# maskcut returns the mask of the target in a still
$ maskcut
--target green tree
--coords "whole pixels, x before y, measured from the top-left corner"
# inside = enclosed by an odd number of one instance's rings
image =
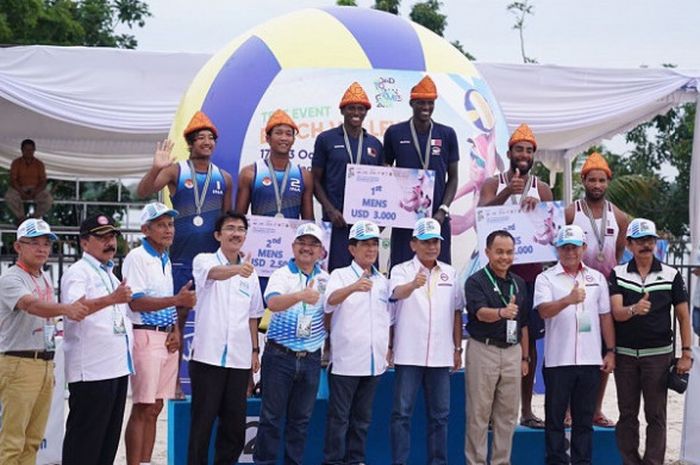
[[[399,15],[400,0],[375,0],[375,5],[372,7],[375,9],[387,12],[395,15]]]
[[[426,0],[425,2],[421,2],[414,4],[409,15],[411,20],[426,27],[440,36],[444,36],[444,30],[447,25],[447,17],[440,12],[441,2],[437,0]]]
[[[525,20],[528,15],[534,15],[534,5],[530,4],[529,0],[525,0],[521,1],[516,1],[507,5],[506,9],[515,16],[515,24],[511,27],[519,32],[520,44],[522,58],[524,63],[537,63],[537,59],[527,56],[525,50],[524,32]]]
[[[100,46],[136,49],[137,41],[133,35],[124,33],[118,34],[116,30],[118,26],[125,25],[130,29],[143,27],[147,18],[151,16],[150,10],[145,2],[137,0],[0,0],[0,43],[15,45],[39,44],[44,45],[71,45]]]
[[[357,7],[356,0],[336,0],[336,4],[339,6],[352,6]]]

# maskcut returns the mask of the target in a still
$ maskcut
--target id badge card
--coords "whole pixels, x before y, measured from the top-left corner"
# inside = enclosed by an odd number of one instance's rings
[[[115,308],[113,311],[113,331],[115,335],[121,335],[126,334],[126,330],[124,318],[124,315]]]
[[[517,320],[506,320],[506,342],[510,344],[514,344],[518,342],[517,335]]]
[[[582,312],[577,312],[578,328],[578,333],[586,333],[591,331],[591,322],[589,314],[584,310],[580,311]]]
[[[52,321],[45,323],[43,328],[44,344],[45,351],[55,351],[56,347],[56,342],[55,338],[56,330],[56,324]]]
[[[299,315],[297,321],[296,333],[296,337],[301,338],[307,338],[311,336],[312,316],[308,315]]]

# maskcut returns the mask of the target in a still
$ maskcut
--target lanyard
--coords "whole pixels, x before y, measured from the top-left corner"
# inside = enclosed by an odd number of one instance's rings
[[[589,220],[593,232],[597,241],[598,249],[597,259],[600,261],[604,260],[604,253],[603,253],[605,237],[605,232],[607,225],[608,202],[604,201],[603,211],[600,228],[597,228],[593,214],[584,198],[581,202],[581,207],[583,212]]]
[[[41,273],[44,283],[44,289],[43,292],[37,280],[23,262],[17,261],[16,265],[28,274],[32,280],[39,298],[41,300],[45,302],[52,302],[53,289],[51,285],[44,274]]]
[[[230,265],[232,264],[225,256],[221,250],[220,248],[216,253],[215,255],[217,259],[221,265]],[[238,260],[235,264],[239,265],[241,262],[241,258],[239,254],[238,259]]]
[[[528,174],[525,181],[523,193],[521,194],[519,199],[516,198],[517,194],[510,197],[511,201],[513,205],[519,204],[522,206],[525,199],[532,186],[531,185],[532,180],[530,174]],[[507,176],[505,176],[506,185],[508,184],[509,180]]]
[[[498,295],[504,305],[509,305],[509,300],[518,290],[513,280],[511,280],[508,299],[504,296],[502,292],[495,279],[486,267],[484,267],[484,271],[490,281],[494,285],[494,290]]]
[[[314,271],[313,269],[311,273],[307,278],[305,283],[302,277],[307,276],[300,270],[298,271],[299,283],[300,285],[306,287],[308,284],[309,280],[313,279],[314,277]],[[305,302],[301,302],[302,304],[302,315],[306,316],[307,305]]]
[[[193,181],[193,188],[194,200],[197,216],[201,215],[202,206],[203,206],[206,198],[208,189],[212,176],[212,165],[211,161],[208,165],[207,172],[203,186],[202,192],[200,193],[198,184],[197,179],[197,174],[192,160],[188,160],[188,164],[190,168]]]
[[[419,160],[422,164],[424,170],[428,169],[430,153],[430,145],[432,138],[433,123],[431,119],[428,135],[424,151],[421,151],[419,144],[416,130],[413,121],[412,117],[409,122],[413,143],[418,156]]]
[[[349,158],[350,164],[360,164],[362,154],[363,136],[364,131],[361,129],[359,137],[355,160],[353,160],[349,138],[344,124],[342,125],[343,131],[344,141],[347,153]]]
[[[278,184],[277,175],[272,163],[269,158],[266,161],[270,174],[274,191],[277,210],[277,215],[281,215],[282,205],[282,197],[286,191],[288,178],[290,173],[291,163],[288,161],[286,165],[283,177],[281,184],[281,188]]]

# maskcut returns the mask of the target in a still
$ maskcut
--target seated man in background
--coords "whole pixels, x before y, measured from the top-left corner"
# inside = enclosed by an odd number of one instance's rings
[[[26,139],[21,142],[21,156],[13,160],[10,169],[10,184],[5,195],[7,206],[17,219],[17,225],[25,220],[25,214],[23,202],[29,200],[35,201],[36,206],[33,214],[34,218],[41,218],[50,210],[53,200],[51,193],[46,189],[47,183],[46,171],[44,164],[34,156],[36,147],[34,141],[30,139]]]

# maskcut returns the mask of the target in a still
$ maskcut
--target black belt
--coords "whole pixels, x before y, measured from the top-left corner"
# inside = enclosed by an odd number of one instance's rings
[[[318,349],[312,352],[310,351],[295,351],[287,347],[272,340],[267,339],[266,343],[266,347],[267,346],[274,348],[286,354],[293,355],[298,358],[304,358],[311,355],[318,353],[322,349]]]
[[[138,324],[134,324],[132,329],[149,330],[160,332],[165,332],[169,333],[173,331],[174,327],[174,325],[163,326],[149,325]]]
[[[484,344],[501,348],[506,349],[512,347],[518,343],[510,344],[501,340],[492,338],[484,338],[473,336],[470,337],[473,339]]]
[[[55,352],[51,351],[8,351],[3,353],[4,355],[24,358],[45,360],[46,361],[50,361],[54,359]]]

